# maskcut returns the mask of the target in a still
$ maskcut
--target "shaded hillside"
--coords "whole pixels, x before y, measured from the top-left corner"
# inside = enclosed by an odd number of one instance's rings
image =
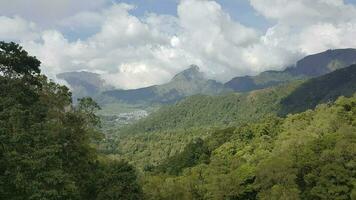
[[[334,72],[327,74],[323,76],[311,79],[304,83],[294,91],[287,97],[281,101],[282,111],[281,109],[281,114],[294,113],[301,112],[306,110],[315,108],[318,104],[323,103],[332,102],[336,100],[339,96],[351,96],[355,93],[356,89],[356,65],[352,65],[352,66],[334,71]]]
[[[251,91],[265,88],[289,82],[295,80],[299,80],[306,79],[307,77],[303,75],[293,75],[288,71],[267,71],[255,76],[248,76],[238,77],[234,78],[226,83],[225,84],[226,87],[232,89],[237,92],[247,92]]]
[[[219,96],[214,96],[196,95],[188,98],[174,105],[161,108],[159,111],[153,113],[146,118],[141,120],[134,124],[124,129],[123,132],[130,133],[150,132],[157,131],[195,127],[208,126],[208,127],[222,125],[247,122],[258,120],[264,116],[275,113],[279,110],[279,106],[280,100],[290,94],[301,82],[296,82],[291,84],[251,92],[244,94],[232,93]]]
[[[116,101],[133,104],[157,104],[173,103],[187,96],[198,94],[216,95],[226,91],[224,85],[213,80],[206,79],[203,73],[199,71],[199,67],[192,65],[187,69],[174,76],[171,81],[165,84],[161,85],[157,85],[144,88],[135,89],[129,90],[113,90],[104,92],[102,98],[111,101]]]
[[[225,82],[225,86],[234,90],[238,92],[245,92],[268,87],[276,85],[295,80],[304,79],[311,77],[314,77],[326,74],[338,69],[349,66],[356,63],[356,49],[338,49],[334,50],[330,50],[320,53],[308,56],[302,59],[297,62],[295,67],[290,67],[282,71],[269,71],[263,72],[256,76],[248,76],[238,77],[234,78],[226,83]]]

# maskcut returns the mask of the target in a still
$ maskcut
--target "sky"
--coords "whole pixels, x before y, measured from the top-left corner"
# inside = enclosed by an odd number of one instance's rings
[[[293,66],[297,60],[305,56],[330,49],[345,48],[356,48],[356,0],[212,0],[60,0],[0,0],[0,40],[19,42],[31,55],[35,55],[42,62],[41,71],[56,82],[56,74],[71,71],[88,71],[98,73],[110,84],[123,89],[132,89],[167,82],[177,73],[196,63],[209,78],[224,82],[236,76],[253,75],[266,70],[281,70],[289,66]]]

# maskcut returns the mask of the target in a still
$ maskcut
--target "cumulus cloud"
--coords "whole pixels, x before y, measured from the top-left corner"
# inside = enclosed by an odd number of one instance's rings
[[[39,36],[37,32],[37,28],[34,22],[29,22],[18,16],[12,17],[0,16],[0,25],[1,23],[0,30],[0,38],[3,40],[13,40],[17,41],[30,40],[36,39]]]
[[[26,19],[31,18],[35,23],[48,26],[52,26],[54,22],[74,15],[80,12],[85,11],[94,11],[104,7],[104,6],[109,4],[112,1],[108,0],[96,0],[94,1],[82,0],[26,0],[27,1],[20,0],[0,0],[0,13],[7,16],[20,15]]]
[[[265,35],[261,37],[261,43],[254,46],[251,50],[262,49],[269,50],[268,54],[272,53],[270,61],[276,61],[269,64],[265,63],[267,66],[273,63],[277,66],[285,66],[292,63],[297,59],[304,55],[316,53],[329,49],[344,48],[355,48],[356,44],[353,39],[356,26],[356,9],[354,5],[345,4],[343,0],[314,0],[316,1],[302,0],[287,1],[285,0],[250,0],[251,5],[255,8],[258,13],[275,22],[275,25],[271,27],[267,30]]]
[[[216,77],[225,78],[227,74],[240,74],[253,71],[254,70],[247,65],[247,61],[242,55],[245,48],[258,41],[258,35],[256,31],[250,28],[246,27],[235,21],[233,21],[229,15],[225,13],[219,4],[213,1],[194,1],[184,0],[178,7],[178,15],[182,29],[183,29],[182,33],[178,35],[181,43],[180,46],[191,55],[195,57],[199,60],[203,70]]]
[[[22,42],[23,46],[40,59],[43,64],[42,68],[44,73],[52,77],[61,72],[85,70],[94,71],[99,70],[103,72],[102,75],[109,83],[121,88],[132,88],[152,85],[165,82],[169,80],[170,76],[187,66],[192,62],[182,51],[173,47],[171,43],[174,24],[177,18],[171,17],[163,17],[158,15],[150,14],[143,19],[141,19],[129,14],[129,11],[135,7],[127,4],[115,4],[109,8],[104,10],[98,14],[102,22],[98,32],[85,40],[70,41],[65,38],[63,34],[56,30],[47,30],[42,32],[40,40]]]
[[[137,88],[166,82],[175,74],[191,64],[197,64],[210,77],[221,81],[225,81],[237,75],[255,74],[265,70],[280,69],[292,65],[298,59],[305,55],[322,51],[332,48],[339,48],[356,47],[356,43],[353,38],[356,32],[356,6],[346,4],[341,0],[296,0],[292,1],[280,0],[250,0],[251,5],[260,14],[275,23],[265,33],[243,25],[230,17],[217,1],[207,0],[181,0],[177,8],[177,16],[152,13],[147,13],[143,16],[138,17],[132,14],[135,6],[123,3],[102,7],[107,1],[101,0],[95,9],[92,5],[86,5],[87,8],[82,10],[75,6],[67,17],[64,17],[65,9],[56,14],[58,27],[46,27],[39,28],[35,22],[28,21],[21,17],[12,17],[0,16],[0,23],[7,27],[0,30],[0,39],[13,40],[19,40],[23,46],[43,62],[42,71],[52,78],[57,74],[63,72],[85,70],[94,72],[99,71],[105,80],[119,88]],[[67,39],[61,28],[92,33],[88,37],[76,40]],[[56,2],[62,6],[61,2]]]
[[[256,10],[257,12],[261,14],[267,18],[276,20],[280,23],[283,23],[291,25],[299,25],[312,24],[317,23],[321,21],[336,22],[344,22],[345,20],[349,20],[355,17],[356,11],[354,6],[345,4],[343,0],[297,0],[290,1],[284,0],[250,0],[251,4]]]

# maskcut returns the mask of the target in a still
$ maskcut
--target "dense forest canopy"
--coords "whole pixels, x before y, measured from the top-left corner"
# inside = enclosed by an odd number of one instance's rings
[[[309,111],[289,116],[285,119],[279,118],[267,118],[258,123],[249,123],[242,126],[219,130],[205,139],[195,139],[180,153],[175,155],[156,167],[148,168],[144,181],[144,191],[149,199],[356,199],[355,181],[356,177],[355,165],[356,161],[356,96],[351,98],[340,97],[334,105],[321,105],[314,111]]]
[[[73,107],[71,100],[71,94],[67,88],[50,81],[40,73],[40,61],[31,56],[17,44],[0,42],[0,151],[0,199],[93,199],[141,199],[142,193],[136,179],[136,173],[133,167],[124,162],[110,159],[97,153],[93,141],[97,141],[101,137],[98,128],[99,122],[94,112],[99,106],[89,98],[80,99],[78,107]]]

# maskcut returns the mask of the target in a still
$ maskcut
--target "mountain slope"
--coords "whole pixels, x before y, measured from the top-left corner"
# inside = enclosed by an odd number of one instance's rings
[[[224,95],[216,96],[197,95],[189,97],[181,101],[174,105],[164,107],[145,118],[130,126],[125,128],[122,132],[129,133],[138,133],[160,131],[176,129],[184,129],[192,127],[208,127],[248,122],[252,121],[256,121],[267,115],[275,113],[279,110],[279,106],[280,100],[289,95],[301,82],[296,82],[291,84],[255,91],[248,93],[232,93]]]
[[[223,130],[218,130],[206,138],[192,140],[182,151],[160,162],[157,167],[144,165],[148,175],[144,177],[144,191],[154,199],[158,199],[162,196],[204,197],[203,199],[334,199],[353,199],[355,192],[353,185],[355,174],[353,165],[356,161],[356,122],[356,97],[351,98],[339,98],[334,105],[320,105],[316,110],[288,116],[284,119],[266,119],[258,123],[251,123]],[[142,149],[135,149],[136,154],[143,153]],[[145,144],[138,147],[145,148]],[[182,139],[175,142],[180,143]],[[166,151],[170,150],[169,146]]]
[[[173,103],[187,96],[190,96],[196,94],[201,94],[214,95],[219,94],[227,90],[225,89],[224,85],[213,80],[209,80],[205,78],[203,73],[199,71],[198,67],[192,64],[189,68],[174,76],[171,81],[165,84],[161,85],[157,85],[144,88],[135,89],[129,90],[113,90],[104,92],[103,95],[107,99],[111,99],[111,101],[118,101],[126,103],[135,104],[158,104]]]
[[[57,78],[60,79],[64,80],[70,85],[71,91],[73,94],[73,99],[75,99],[87,96],[91,96],[92,97],[96,95],[105,90],[112,89],[113,87],[105,84],[105,81],[101,78],[99,74],[83,71],[79,72],[68,72],[62,73],[57,75]]]
[[[301,112],[313,108],[318,104],[336,100],[340,96],[350,96],[356,92],[356,64],[352,66],[340,69],[320,77],[311,79],[307,81],[298,81],[247,93],[233,93],[225,95],[215,96],[209,96],[199,95],[190,97],[172,106],[165,107],[147,117],[128,127],[124,132],[131,133],[150,132],[166,130],[205,126],[209,127],[214,126],[226,125],[257,121],[267,115],[271,114],[284,116],[289,113]]]
[[[323,103],[332,102],[336,100],[339,96],[345,96],[350,97],[355,93],[356,89],[356,65],[352,65],[352,66],[337,70],[333,72],[320,77],[314,78],[309,80],[304,83],[294,91],[287,97],[281,101],[282,108],[281,113],[283,114],[290,113],[294,113],[301,112],[306,110],[315,108],[318,104]]]
[[[356,49],[338,49],[334,50],[330,50],[320,53],[308,56],[302,59],[297,62],[295,67],[290,67],[282,71],[269,71],[263,72],[256,76],[248,76],[238,77],[234,78],[226,83],[225,82],[225,86],[234,90],[238,92],[245,92],[268,87],[276,85],[295,80],[304,79],[318,76],[326,74],[338,69],[346,67],[356,63]]]

